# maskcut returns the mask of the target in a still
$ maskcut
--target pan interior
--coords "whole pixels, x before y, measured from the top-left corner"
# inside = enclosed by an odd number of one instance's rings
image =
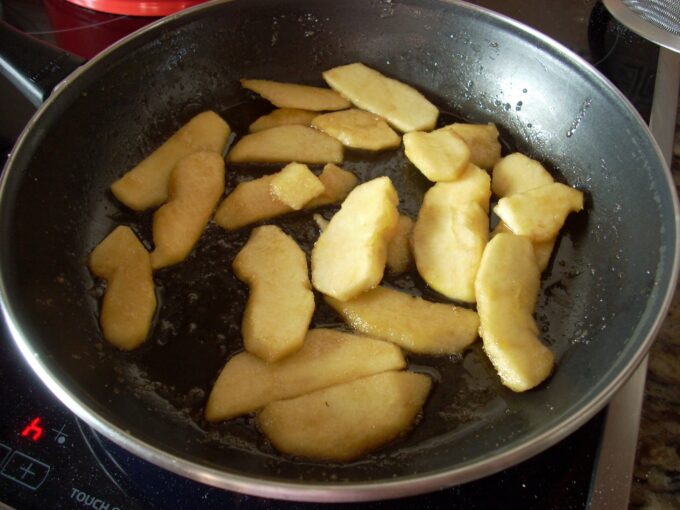
[[[160,450],[210,468],[272,481],[318,483],[389,481],[492,463],[494,458],[515,449],[548,447],[545,434],[559,435],[563,423],[596,410],[590,407],[643,350],[672,280],[676,245],[672,195],[658,156],[639,119],[603,81],[559,49],[503,20],[468,6],[430,1],[397,3],[373,1],[281,3],[268,1],[235,1],[195,10],[146,32],[95,62],[43,110],[31,136],[25,139],[7,176],[1,204],[2,276],[14,322],[55,379],[105,422]],[[448,119],[496,123],[509,150],[519,150],[544,162],[557,178],[586,192],[586,211],[570,219],[543,280],[537,315],[543,337],[557,355],[555,376],[535,390],[518,396],[499,385],[478,344],[460,357],[437,359],[411,357],[411,367],[434,374],[438,385],[425,410],[423,424],[404,439],[357,462],[338,465],[301,461],[278,456],[256,431],[249,416],[214,427],[201,421],[206,395],[225,360],[240,348],[239,323],[248,290],[229,271],[232,258],[248,237],[250,229],[228,234],[212,224],[186,264],[157,273],[160,308],[152,339],[136,353],[120,354],[103,341],[97,324],[97,305],[101,290],[85,268],[88,253],[117,223],[131,224],[150,246],[150,215],[134,215],[119,206],[108,191],[110,184],[196,113],[210,108],[223,116],[238,134],[268,106],[239,89],[238,78],[251,77],[320,85],[322,70],[357,60],[415,86],[440,107]],[[344,167],[357,171],[363,179],[386,174],[394,179],[405,211],[415,216],[427,183],[399,153],[384,153],[367,162],[363,154],[350,153]],[[295,215],[277,222],[308,251],[318,234],[309,215]],[[434,297],[416,276],[388,279],[390,285]],[[264,170],[244,167],[228,169],[228,189]],[[316,325],[342,327],[338,318],[317,299]]]

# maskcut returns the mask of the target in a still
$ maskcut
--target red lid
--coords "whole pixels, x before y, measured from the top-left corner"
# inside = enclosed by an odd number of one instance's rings
[[[158,17],[167,15],[198,4],[202,3],[207,0],[151,0],[147,1],[129,0],[66,0],[69,2],[92,10],[116,14],[139,16],[147,16]]]

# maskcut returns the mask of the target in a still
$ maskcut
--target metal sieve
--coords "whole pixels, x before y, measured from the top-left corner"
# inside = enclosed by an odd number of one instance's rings
[[[639,35],[661,46],[680,53],[680,0],[603,0],[606,7],[620,22]]]

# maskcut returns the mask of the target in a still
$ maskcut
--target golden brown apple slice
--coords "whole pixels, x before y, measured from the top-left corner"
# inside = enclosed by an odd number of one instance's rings
[[[497,215],[515,234],[529,237],[533,241],[541,242],[555,239],[568,214],[582,210],[583,206],[583,196],[582,192],[560,183],[554,183],[511,195],[500,199],[494,210]]]
[[[343,159],[343,145],[335,139],[310,127],[298,125],[285,125],[249,134],[240,139],[230,150],[227,157],[230,162],[239,163],[275,163],[279,162],[288,163],[292,161],[312,164],[329,163],[341,163]]]
[[[325,191],[325,187],[320,179],[314,175],[306,165],[297,163],[291,163],[285,167],[273,177],[270,186],[273,197],[283,203],[295,210],[299,210],[312,199],[317,197]]]
[[[314,296],[309,282],[306,255],[292,238],[272,224],[254,228],[248,241],[233,261],[233,269],[237,277],[249,286],[249,296],[242,322],[242,333],[245,350],[268,362],[277,361],[300,349],[304,340],[315,306]]]
[[[525,391],[538,385],[551,373],[553,365],[553,356],[550,350],[542,344],[538,337],[538,328],[532,316],[540,287],[540,273],[530,240],[526,237],[500,232],[487,244],[476,280],[477,305],[480,321],[480,333],[485,351],[498,373],[504,385],[517,392]]]
[[[477,124],[455,123],[441,129],[449,129],[462,138],[470,149],[470,162],[481,168],[488,170],[492,169],[501,156],[501,145],[498,139],[499,133],[494,124]]]
[[[156,308],[156,299],[149,254],[130,228],[126,226],[119,226],[108,235],[91,253],[89,259],[89,267],[93,274],[108,281],[100,312],[100,323],[104,338],[121,350],[133,350],[146,340]]]
[[[428,133],[417,131],[406,133],[403,138],[405,155],[431,182],[443,182],[454,181],[465,172],[470,161],[470,150],[464,140],[450,129],[441,129]]]
[[[439,111],[436,106],[431,103],[419,92],[413,88],[403,83],[385,76],[361,63],[354,63],[333,68],[323,73],[324,80],[334,89],[347,98],[357,107],[380,116],[397,129],[403,132],[422,130],[427,131],[433,129],[436,123]]]
[[[373,337],[393,342],[408,351],[420,354],[439,355],[459,353],[477,338],[479,319],[474,311],[447,304],[435,303],[395,290],[384,287],[377,287],[358,296],[351,300],[342,302],[326,295],[326,300],[342,317],[355,330]]]
[[[318,112],[289,108],[280,108],[266,115],[261,116],[249,126],[249,132],[253,133],[280,126],[287,125],[296,125],[311,126],[312,121],[318,114]]]
[[[206,419],[213,421],[224,420],[254,411],[273,401],[291,398],[323,388],[389,370],[398,370],[405,367],[406,362],[399,348],[387,342],[328,329],[313,329],[308,332],[302,348],[291,356],[273,363],[268,363],[246,352],[239,353],[230,359],[222,370],[210,394],[205,411]]]
[[[368,112],[356,109],[342,111],[329,113],[318,116],[312,121],[312,126],[335,138],[348,147],[373,151],[379,151],[399,147],[402,138],[380,117]]]
[[[413,220],[406,215],[400,214],[396,229],[387,247],[387,258],[386,262],[388,270],[393,274],[399,274],[405,272],[412,265],[413,257],[410,245],[410,239],[414,224]]]
[[[187,257],[198,240],[208,222],[217,203],[223,192],[225,179],[224,161],[221,155],[213,152],[202,151],[189,155],[178,162],[170,177],[168,189],[168,201],[155,212],[153,220],[153,235],[155,248],[151,255],[152,269],[157,269],[178,263]]]
[[[314,111],[329,111],[346,109],[351,106],[349,102],[334,90],[318,87],[297,84],[255,79],[240,79],[241,86],[258,94],[280,108],[291,108]]]
[[[342,300],[350,299],[361,293],[374,287],[380,283],[384,272],[387,254],[387,246],[393,234],[398,221],[397,205],[398,201],[397,193],[388,177],[383,176],[359,185],[347,196],[340,210],[333,216],[328,226],[321,234],[312,251],[312,279],[314,287],[321,292]]]
[[[131,209],[139,211],[160,205],[167,200],[170,174],[179,160],[195,152],[206,150],[222,154],[224,150],[231,131],[227,123],[212,111],[206,111],[194,117],[144,160],[111,185],[111,191],[118,200]]]
[[[272,218],[295,211],[294,209],[272,196],[271,183],[276,174],[271,174],[254,180],[241,183],[222,201],[215,214],[215,223],[228,230],[233,230],[255,222]],[[358,182],[357,176],[332,164],[327,164],[319,177],[325,188],[323,193],[306,204],[305,209],[341,202]]]
[[[276,449],[290,455],[321,460],[350,461],[395,439],[410,429],[426,400],[432,385],[431,379],[426,375],[409,372],[386,372],[321,390],[289,400],[270,403],[258,414],[257,421],[260,428],[270,440]]]
[[[426,192],[413,232],[412,241],[415,262],[419,273],[432,288],[449,298],[467,302],[475,302],[474,282],[484,248],[488,239],[489,221],[487,211],[490,193],[488,173],[471,164],[464,176],[457,181],[446,183],[437,183]]]

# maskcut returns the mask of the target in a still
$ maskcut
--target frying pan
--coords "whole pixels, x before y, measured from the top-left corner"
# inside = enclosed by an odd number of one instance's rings
[[[195,480],[236,491],[275,498],[326,501],[356,501],[411,495],[473,480],[517,463],[557,442],[595,414],[630,375],[650,345],[667,309],[677,278],[678,207],[669,172],[641,117],[609,82],[572,53],[537,32],[489,11],[459,2],[432,0],[318,2],[310,0],[235,0],[204,5],[167,18],[128,37],[75,71],[56,88],[19,138],[2,176],[0,191],[0,292],[3,314],[15,343],[38,376],[71,410],[105,436],[147,460]],[[429,372],[437,382],[419,426],[406,437],[349,465],[313,462],[279,456],[255,430],[250,416],[211,426],[200,419],[206,396],[223,363],[240,348],[239,325],[247,290],[230,272],[230,261],[248,237],[248,229],[229,234],[211,224],[187,262],[156,274],[160,308],[151,339],[135,353],[120,353],[103,341],[96,321],[101,288],[86,269],[87,254],[116,224],[131,224],[150,248],[149,216],[124,210],[109,194],[109,185],[197,112],[213,108],[239,133],[269,107],[241,90],[237,78],[254,77],[321,85],[320,71],[357,60],[417,87],[439,106],[446,121],[496,122],[507,150],[519,150],[543,161],[558,179],[585,191],[586,211],[570,217],[544,279],[536,315],[544,339],[557,356],[556,373],[537,389],[518,396],[501,387],[478,345],[457,358],[410,358],[411,369]],[[396,151],[371,158],[350,152],[345,165],[366,179],[373,175],[390,174],[399,190],[404,210],[415,215],[427,183]],[[294,215],[277,222],[309,251],[317,235],[308,216]],[[387,283],[433,299],[440,299],[411,274]],[[238,182],[274,169],[230,167],[227,192]],[[339,319],[319,301],[313,324],[341,327]]]

